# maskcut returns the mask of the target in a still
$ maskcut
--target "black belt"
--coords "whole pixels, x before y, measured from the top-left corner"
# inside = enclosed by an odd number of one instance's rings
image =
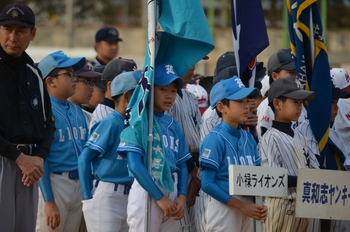
[[[128,195],[130,191],[131,187],[132,184],[128,184],[126,185],[114,183],[114,191],[117,191],[118,187],[124,187],[123,193],[126,195]],[[98,187],[99,183],[99,181],[98,179],[95,183],[95,187]]]
[[[74,180],[79,179],[79,175],[77,170],[75,171],[67,172],[65,173],[68,173],[68,178]],[[57,175],[61,175],[66,172],[53,172],[52,173]]]
[[[24,154],[31,155],[33,154],[33,149],[35,148],[35,144],[12,144],[16,149],[24,153]]]

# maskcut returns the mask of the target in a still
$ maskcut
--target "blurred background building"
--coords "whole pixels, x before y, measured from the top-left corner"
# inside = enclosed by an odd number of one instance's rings
[[[97,30],[105,26],[113,26],[117,28],[124,41],[120,43],[120,56],[134,59],[142,69],[146,34],[147,19],[146,12],[146,0],[49,0],[21,0],[31,7],[36,15],[37,27],[37,36],[27,51],[37,62],[49,53],[61,49],[71,56],[84,56],[91,60],[95,55],[94,46],[94,37]],[[330,66],[346,68],[350,73],[350,0],[318,0],[323,20],[323,24],[326,29],[326,37]],[[203,75],[212,75],[217,58],[226,51],[233,49],[230,14],[230,0],[201,0],[215,44],[215,49],[208,55],[210,59],[206,61],[200,61],[196,70]],[[284,9],[285,0],[262,0],[270,45],[258,57],[258,61],[263,61],[265,65],[269,56],[280,48],[289,47],[289,36],[286,27]],[[0,8],[14,1],[8,0],[1,0]]]

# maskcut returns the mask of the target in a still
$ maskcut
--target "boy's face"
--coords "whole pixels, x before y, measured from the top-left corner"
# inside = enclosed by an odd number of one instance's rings
[[[70,68],[64,68],[59,70],[57,75],[53,76],[55,77],[49,77],[51,76],[47,77],[52,79],[50,81],[49,88],[53,91],[49,94],[63,101],[65,101],[75,93],[77,81],[77,78],[72,67],[68,67]]]
[[[271,75],[274,81],[275,81],[280,78],[291,77],[297,78],[297,75],[296,70],[284,70],[282,69],[279,73],[273,72]]]
[[[275,99],[273,102],[275,109],[275,117],[276,121],[282,122],[289,123],[292,121],[296,121],[298,120],[302,110],[302,106],[303,100],[299,100],[288,98],[287,98],[285,102],[279,99]]]
[[[248,120],[250,104],[248,97],[243,99],[239,100],[230,100],[229,106],[223,105],[220,101],[219,109],[219,110],[222,114],[222,117],[223,121],[235,128],[237,128],[239,123],[242,123]]]
[[[95,86],[93,91],[92,96],[89,102],[90,103],[84,104],[87,106],[92,108],[96,108],[98,104],[99,104],[104,100],[105,94],[105,90],[102,89],[96,86]]]
[[[94,80],[93,78],[89,78],[81,77],[79,75],[76,85],[76,89],[75,94],[71,97],[74,99],[74,103],[80,105],[84,104],[88,104],[92,96],[92,94],[94,90]]]
[[[337,117],[338,111],[338,100],[340,99],[332,99],[331,115],[331,119],[330,122],[334,122],[336,115]]]
[[[157,112],[161,113],[164,111],[169,110],[172,106],[176,98],[177,92],[177,87],[175,83],[174,82],[166,86],[160,86],[154,85],[154,110]]]

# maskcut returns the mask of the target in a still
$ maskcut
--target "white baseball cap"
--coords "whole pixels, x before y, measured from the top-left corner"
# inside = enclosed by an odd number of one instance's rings
[[[334,85],[339,88],[343,90],[349,91],[350,93],[350,77],[348,73],[345,69],[341,68],[332,68],[330,71],[331,77],[333,80]]]
[[[187,84],[185,89],[194,94],[198,102],[199,109],[202,115],[204,112],[208,107],[208,94],[206,90],[200,85],[192,84]]]
[[[264,97],[266,93],[269,89],[270,87],[269,80],[269,76],[267,75],[265,75],[261,81],[260,81],[262,85],[262,87],[260,91],[262,96],[263,97]]]

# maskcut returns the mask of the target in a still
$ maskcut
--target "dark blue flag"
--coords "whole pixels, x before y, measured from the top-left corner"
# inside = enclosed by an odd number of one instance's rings
[[[289,28],[291,48],[299,80],[306,90],[316,91],[316,99],[308,103],[307,112],[311,128],[318,143],[321,153],[328,140],[328,136],[331,112],[331,85],[330,68],[321,19],[318,7],[316,0],[287,0],[287,5],[289,16]]]
[[[234,48],[238,72],[238,74],[244,84],[248,87],[254,87],[255,78],[256,58],[258,54],[262,52],[269,44],[268,38],[262,6],[260,0],[231,0],[231,10],[232,28],[234,40]]]

